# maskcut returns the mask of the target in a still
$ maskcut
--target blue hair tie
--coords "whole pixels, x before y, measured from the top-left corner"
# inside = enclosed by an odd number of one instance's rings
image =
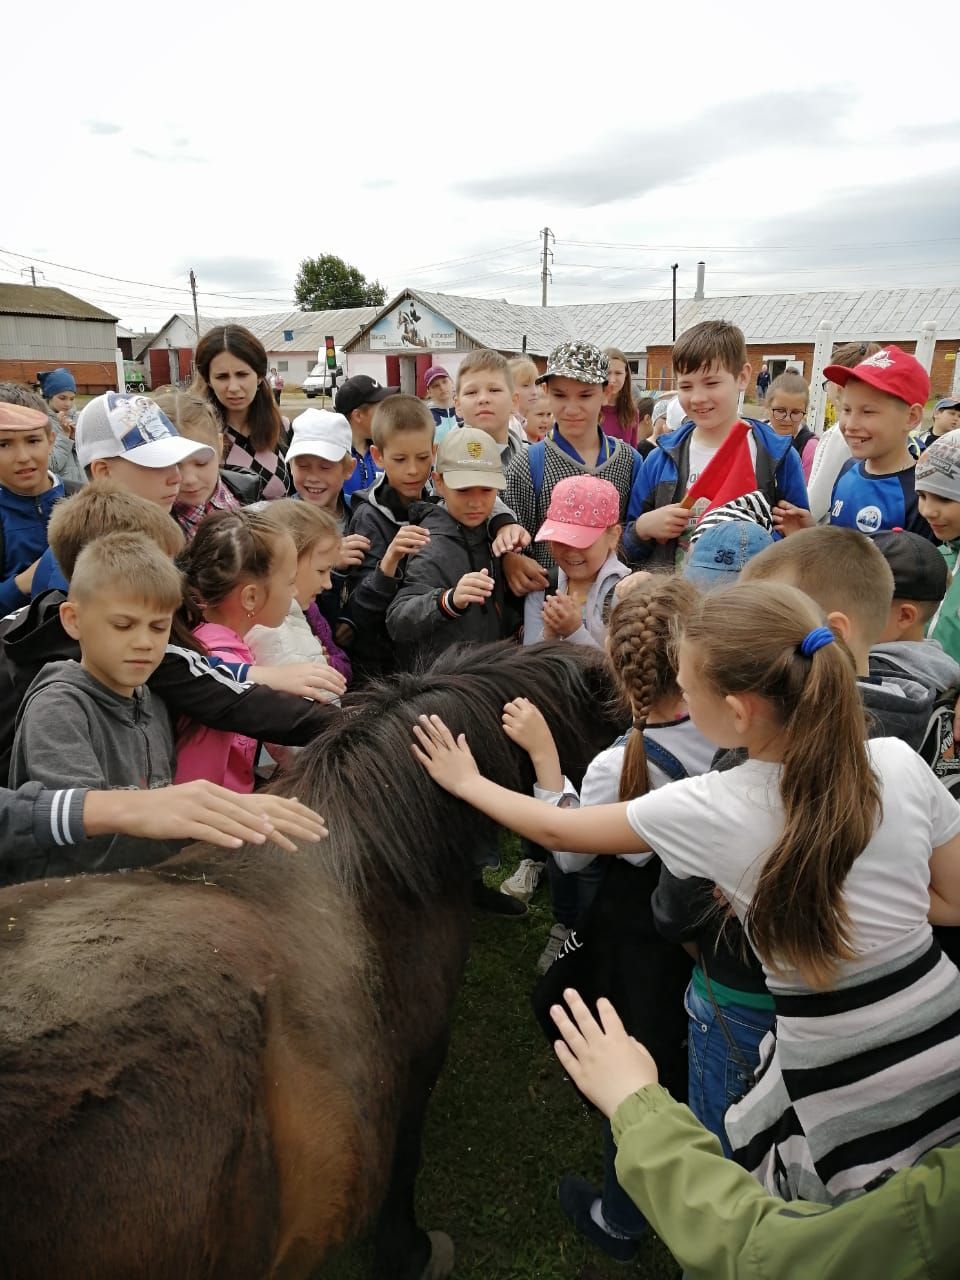
[[[829,644],[833,643],[835,638],[831,630],[824,626],[819,626],[808,632],[804,637],[799,646],[799,652],[804,656],[810,658],[819,650]]]

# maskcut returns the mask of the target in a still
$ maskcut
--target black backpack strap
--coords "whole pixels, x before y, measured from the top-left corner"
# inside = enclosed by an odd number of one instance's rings
[[[667,776],[672,781],[677,781],[688,777],[688,772],[678,758],[649,735],[645,733],[643,737],[645,751],[648,761],[657,765]]]
[[[545,599],[558,593],[559,585],[559,567],[555,565],[548,571],[548,583],[543,594]]]

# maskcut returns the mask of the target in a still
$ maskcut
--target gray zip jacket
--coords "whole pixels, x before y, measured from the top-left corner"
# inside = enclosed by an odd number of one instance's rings
[[[172,784],[175,760],[173,732],[166,707],[144,685],[129,699],[106,688],[73,660],[48,664],[32,683],[19,710],[8,783],[13,789],[30,780],[49,788],[108,789],[156,789]],[[171,855],[176,845],[109,835],[83,844],[83,868],[94,871],[149,865]],[[55,875],[80,869],[68,861],[65,867],[50,866],[44,874]]]

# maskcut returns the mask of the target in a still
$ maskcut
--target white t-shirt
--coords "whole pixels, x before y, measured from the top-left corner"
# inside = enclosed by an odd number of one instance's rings
[[[843,888],[856,958],[840,967],[840,977],[899,959],[921,944],[929,934],[929,860],[931,851],[960,833],[960,807],[919,756],[898,738],[871,740],[867,745],[873,768],[880,778],[884,813],[872,838],[851,869]],[[626,816],[632,829],[657,852],[667,869],[679,877],[699,876],[714,879],[743,921],[766,855],[774,847],[784,828],[778,764],[750,760],[732,770],[705,774],[661,788],[629,803]],[[775,975],[767,985],[784,990],[809,989],[797,973],[785,973]]]
[[[565,779],[563,793],[551,793],[535,787],[535,795],[566,807],[614,804],[619,802],[619,791],[626,748],[626,737],[620,739],[593,759],[585,772],[578,796],[575,788]],[[644,734],[674,755],[690,777],[710,769],[716,748],[701,735],[690,718],[686,716],[670,724],[647,727]],[[597,855],[554,851],[555,860],[561,871],[568,873],[583,870]],[[672,779],[656,764],[648,758],[648,770],[651,789],[667,786]],[[652,856],[647,854],[625,853],[618,856],[636,865],[643,865]]]

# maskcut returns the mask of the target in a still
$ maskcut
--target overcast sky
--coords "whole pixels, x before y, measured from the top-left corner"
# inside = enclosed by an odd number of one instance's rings
[[[0,107],[17,160],[6,163],[0,229],[0,280],[16,280],[32,256],[42,282],[66,287],[142,329],[190,307],[186,273],[194,267],[207,315],[276,311],[293,304],[292,286],[301,257],[336,252],[394,293],[405,286],[539,303],[539,229],[548,224],[556,235],[550,300],[559,303],[669,296],[671,262],[678,262],[680,294],[693,293],[697,259],[705,258],[709,293],[960,284],[960,96],[957,89],[958,5],[939,0],[915,9],[810,2],[784,9],[694,3],[650,7],[610,0],[606,5],[462,3],[424,9],[388,2],[205,5],[172,0],[151,9],[102,2],[91,8],[42,1],[6,13]]]

